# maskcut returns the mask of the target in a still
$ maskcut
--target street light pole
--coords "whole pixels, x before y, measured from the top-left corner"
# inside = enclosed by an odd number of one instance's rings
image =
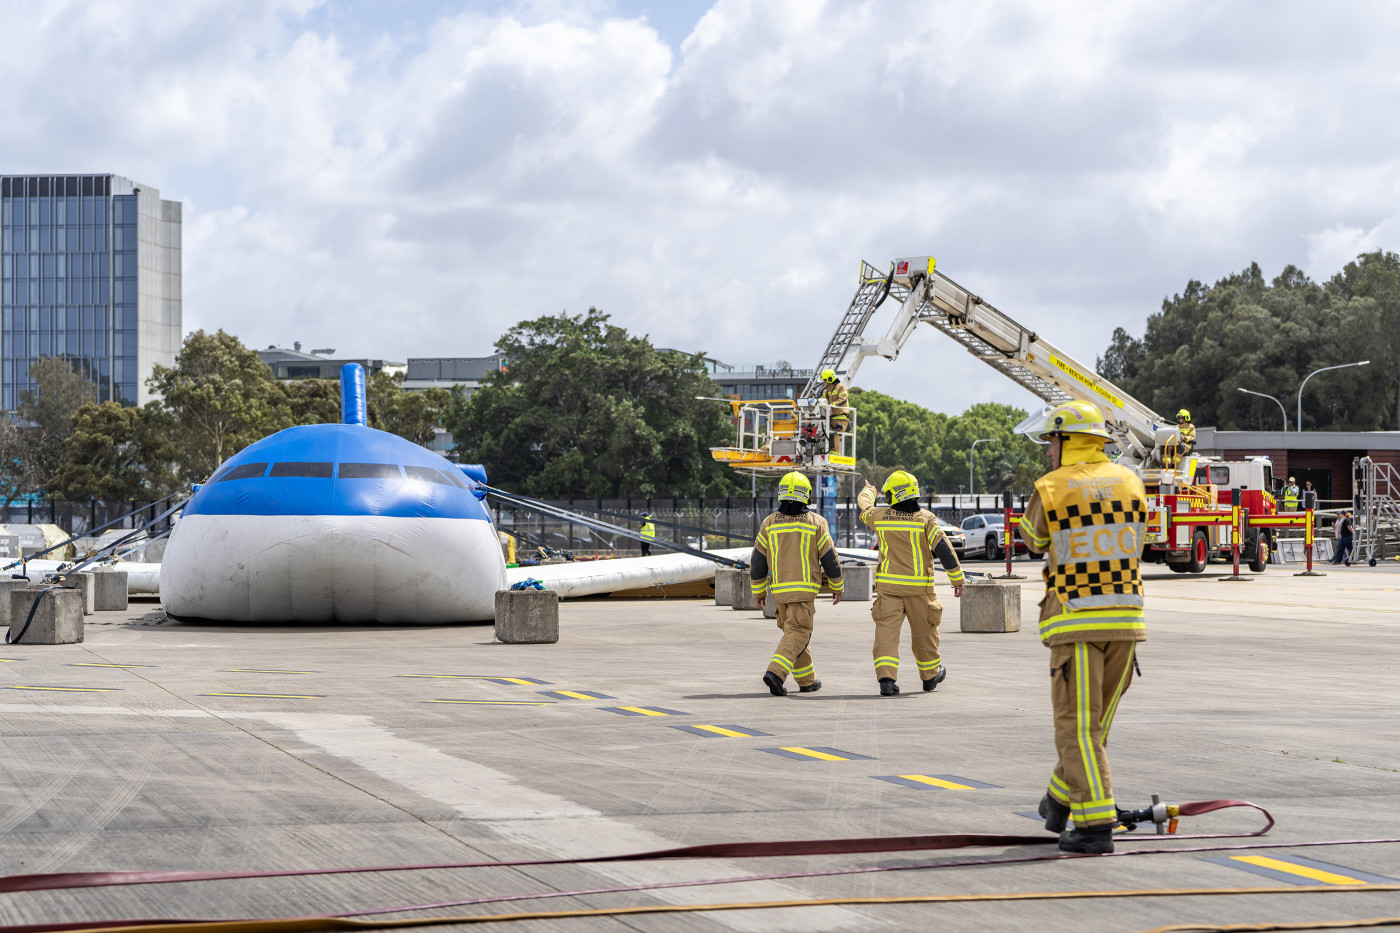
[[[1343,364],[1336,366],[1324,367],[1314,371],[1305,378],[1299,388],[1297,398],[1297,428],[1298,432],[1302,433],[1301,416],[1301,398],[1303,389],[1306,385],[1307,381],[1315,375],[1322,372],[1344,368],[1368,365],[1370,361],[1362,361],[1353,363]]]
[[[1240,387],[1238,391],[1249,394],[1267,398],[1275,401],[1278,405],[1283,416],[1284,424],[1283,432],[1287,433],[1287,423],[1286,410],[1279,399],[1273,396]]]
[[[969,452],[969,488],[968,495],[973,496],[975,487],[973,468],[973,456],[976,447],[978,443],[995,441],[999,439],[983,438],[985,439],[978,439],[973,442]]]

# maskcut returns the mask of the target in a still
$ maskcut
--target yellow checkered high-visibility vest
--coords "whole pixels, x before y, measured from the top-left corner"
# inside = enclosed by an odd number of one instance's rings
[[[833,549],[828,522],[821,516],[810,512],[792,516],[775,512],[766,517],[760,527],[754,546],[768,560],[769,576],[763,581],[751,581],[754,596],[765,597],[770,594],[780,603],[811,599],[819,592],[823,578],[820,557]],[[843,580],[832,578],[830,585],[833,592],[842,592]]]
[[[1147,516],[1145,487],[1135,473],[1114,463],[1075,463],[1049,473],[1034,484],[1046,517],[1049,533],[1045,578],[1048,590],[1058,597],[1064,611],[1040,622],[1040,636],[1047,645],[1079,641],[1145,639],[1143,586],[1139,568]]]

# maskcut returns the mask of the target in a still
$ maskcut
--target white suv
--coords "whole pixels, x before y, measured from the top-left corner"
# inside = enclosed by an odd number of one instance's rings
[[[978,555],[993,560],[1003,560],[1005,556],[1003,548],[1004,521],[1002,513],[985,513],[971,516],[962,521],[961,529],[965,537],[965,551],[968,556]],[[1013,537],[1015,551],[1024,553],[1028,550],[1018,535]]]

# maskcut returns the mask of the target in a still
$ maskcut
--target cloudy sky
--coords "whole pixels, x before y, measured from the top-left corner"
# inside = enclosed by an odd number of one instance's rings
[[[1270,278],[1290,262],[1323,280],[1363,249],[1396,248],[1400,7],[1393,3],[987,2],[764,0],[378,0],[0,0],[0,172],[118,172],[184,202],[185,328],[225,328],[253,346],[336,347],[340,356],[485,355],[503,328],[530,316],[598,307],[660,345],[701,350],[728,362],[814,364],[853,292],[859,261],[932,253],[945,273],[1091,364],[1118,324],[1140,334],[1145,317],[1193,277],[1209,282],[1257,260]],[[985,399],[1030,404],[1029,396],[926,327],[897,362],[867,361],[858,383],[952,412]]]

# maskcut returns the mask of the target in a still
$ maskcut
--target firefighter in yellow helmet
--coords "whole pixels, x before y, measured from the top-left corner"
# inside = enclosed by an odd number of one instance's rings
[[[849,393],[832,369],[825,369],[820,373],[822,384],[817,397],[826,400],[831,407],[830,425],[833,433],[838,434],[845,431],[849,425]]]
[[[1183,408],[1177,412],[1178,435],[1180,440],[1179,457],[1185,457],[1193,451],[1196,444],[1196,429],[1191,420],[1191,415],[1189,411]]]
[[[759,528],[750,561],[751,588],[761,609],[769,597],[776,601],[776,622],[783,635],[762,679],[774,697],[788,694],[784,681],[791,673],[801,692],[814,692],[820,689],[809,647],[813,630],[815,599],[825,573],[831,587],[833,606],[841,601],[843,585],[840,568],[825,518],[808,510],[812,485],[801,472],[792,471],[779,480],[779,509],[765,518]]]
[[[939,651],[939,626],[943,609],[934,590],[934,556],[940,560],[958,598],[962,595],[964,576],[955,553],[932,513],[919,507],[919,483],[910,473],[897,469],[882,486],[889,505],[878,508],[876,488],[867,483],[857,498],[861,521],[874,530],[878,537],[880,558],[875,571],[875,598],[870,612],[876,627],[873,655],[875,671],[882,697],[898,694],[899,641],[902,624],[908,618],[913,652],[924,691],[933,691],[947,675]]]
[[[1105,745],[1118,706],[1134,675],[1136,642],[1146,639],[1143,588],[1139,568],[1146,518],[1146,492],[1137,474],[1108,460],[1103,449],[1111,438],[1101,413],[1089,402],[1075,401],[1048,408],[1023,422],[1017,431],[1048,441],[1052,470],[1036,482],[1034,493],[1019,524],[1019,533],[1033,552],[1048,555],[1043,575],[1048,589],[1040,605],[1039,637],[1050,650],[1051,694],[1058,761],[1038,809],[1048,830],[1060,833],[1059,848],[1070,853],[1112,853],[1112,831],[1118,820]]]

